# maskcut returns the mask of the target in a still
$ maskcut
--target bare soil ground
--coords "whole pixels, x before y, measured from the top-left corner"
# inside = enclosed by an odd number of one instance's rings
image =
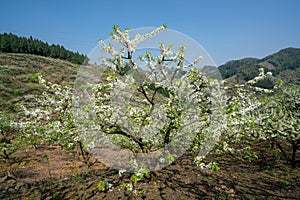
[[[209,154],[205,161],[213,161],[219,163],[221,170],[217,171],[202,170],[194,164],[191,156],[185,155],[169,166],[154,173],[152,177],[137,183],[135,192],[125,190],[118,187],[121,183],[129,182],[130,174],[126,174],[120,178],[117,171],[109,168],[102,163],[96,162],[89,167],[83,161],[82,157],[78,156],[75,151],[64,152],[58,147],[52,147],[46,146],[37,150],[32,149],[21,151],[15,154],[14,160],[9,162],[3,161],[0,162],[0,199],[150,199],[245,199],[300,199],[300,172],[299,168],[293,169],[283,161],[277,151],[270,149],[267,145],[261,144],[257,144],[253,150],[260,157],[249,162],[248,158],[237,155],[234,157],[228,154],[223,155]],[[114,186],[111,190],[102,191],[97,188],[99,181],[106,181],[110,183]]]

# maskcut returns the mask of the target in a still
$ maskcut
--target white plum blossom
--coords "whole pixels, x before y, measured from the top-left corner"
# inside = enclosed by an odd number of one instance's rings
[[[145,35],[138,34],[131,40],[129,30],[121,31],[114,25],[114,31],[111,35],[112,40],[121,44],[125,50],[116,51],[112,45],[100,41],[104,52],[109,53],[110,57],[101,58],[101,65],[110,73],[105,77],[101,77],[102,81],[86,86],[77,84],[77,91],[86,91],[88,94],[82,96],[78,101],[82,101],[81,108],[75,114],[81,128],[92,123],[100,128],[98,134],[91,129],[82,135],[82,139],[88,147],[102,146],[109,143],[116,148],[125,148],[131,151],[137,161],[142,163],[153,169],[178,157],[187,149],[194,145],[199,145],[199,149],[205,154],[209,152],[213,145],[218,139],[223,125],[217,126],[224,118],[223,110],[225,99],[222,92],[221,82],[215,81],[205,76],[200,69],[194,68],[202,59],[201,55],[188,65],[184,59],[184,46],[180,46],[174,53],[172,46],[165,46],[162,42],[159,46],[161,55],[152,56],[151,52],[146,52],[138,57],[144,66],[143,71],[138,65],[133,54],[139,43],[163,31],[167,27],[164,25]],[[152,167],[146,164],[143,159],[152,157],[157,160]],[[88,72],[83,68],[82,73],[86,78]],[[126,69],[126,74],[121,70]],[[122,170],[127,166],[121,166]],[[205,147],[206,143],[210,147]]]

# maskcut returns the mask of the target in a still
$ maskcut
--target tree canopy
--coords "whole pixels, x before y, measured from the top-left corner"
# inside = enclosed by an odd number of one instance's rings
[[[4,34],[0,34],[0,52],[13,53],[21,53],[38,55],[48,57],[56,58],[65,60],[78,64],[82,64],[87,57],[84,55],[77,52],[75,53],[71,51],[67,50],[61,45],[55,44],[49,45],[49,44],[37,39],[34,39],[31,35],[29,38],[23,37],[18,37],[18,36],[11,33],[7,34],[8,33],[2,33]]]

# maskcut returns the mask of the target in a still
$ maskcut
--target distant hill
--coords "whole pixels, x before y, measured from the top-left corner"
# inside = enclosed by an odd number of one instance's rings
[[[300,83],[300,48],[287,48],[281,50],[278,52],[268,56],[262,59],[252,58],[246,58],[239,60],[230,61],[225,64],[218,67],[220,72],[222,75],[223,79],[228,79],[232,82],[239,83],[243,83],[255,77],[258,73],[258,69],[262,67],[265,68],[265,71],[270,71],[276,77],[283,80],[284,82],[291,83]],[[272,86],[272,82],[266,80],[259,85],[268,88]]]
[[[18,36],[11,33],[7,34],[8,33],[2,33],[4,34],[0,34],[0,52],[11,53],[21,53],[38,55],[47,57],[56,58],[69,61],[70,62],[78,64],[82,64],[86,59],[87,57],[84,55],[77,52],[75,53],[71,51],[65,49],[63,46],[54,44],[50,45],[47,43],[40,41],[42,40],[35,39],[30,36],[29,38],[23,37],[18,37]]]

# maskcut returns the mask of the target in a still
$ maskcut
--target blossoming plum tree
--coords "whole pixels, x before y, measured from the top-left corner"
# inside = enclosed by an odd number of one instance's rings
[[[261,128],[261,132],[266,135],[266,138],[276,145],[283,156],[290,165],[295,168],[300,162],[297,158],[297,152],[300,148],[300,92],[299,85],[294,85],[290,86],[281,87],[278,92],[274,95],[265,99],[263,106],[263,109],[260,109],[258,114],[259,118],[259,123]],[[290,146],[288,149],[282,146],[282,141],[289,144]]]
[[[157,169],[173,161],[188,149],[196,149],[204,155],[210,150],[218,139],[222,125],[224,104],[225,100],[221,86],[222,82],[210,78],[203,73],[195,66],[202,59],[201,55],[191,63],[186,63],[185,59],[184,46],[180,46],[175,53],[172,46],[159,45],[160,54],[154,57],[149,50],[138,56],[138,60],[134,59],[134,54],[138,44],[164,30],[166,26],[164,25],[145,35],[137,35],[131,40],[129,36],[129,30],[121,31],[115,25],[111,36],[112,40],[124,46],[118,51],[110,44],[106,44],[100,39],[99,43],[103,46],[102,51],[109,55],[100,59],[102,65],[93,68],[89,66],[81,68],[75,89],[77,93],[75,103],[75,119],[82,129],[81,140],[96,154],[103,151],[102,146],[108,146],[119,150],[124,149],[130,150],[128,161],[123,157],[123,161],[119,168],[128,168],[128,162],[137,161],[137,165],[146,167],[151,170]],[[98,69],[99,77],[93,76]],[[88,79],[88,84],[83,83]]]
[[[298,85],[282,85],[283,83],[280,79],[273,90],[264,89],[252,86],[254,84],[258,81],[271,75],[270,73],[265,74],[261,68],[259,76],[249,81],[242,87],[235,88],[234,91],[235,95],[231,97],[227,104],[228,122],[228,126],[226,132],[223,136],[225,141],[233,143],[240,143],[242,142],[251,145],[255,142],[264,141],[268,141],[277,147],[285,159],[292,167],[296,167],[299,162],[297,159],[297,152],[300,147],[299,98],[300,93]],[[225,142],[223,146],[227,151],[235,151]],[[256,93],[262,93],[267,95],[260,96]]]
[[[39,73],[39,83],[45,87],[46,91],[42,94],[29,99],[31,100],[18,106],[20,110],[18,126],[22,131],[22,138],[23,142],[33,145],[36,149],[41,144],[58,145],[64,148],[71,148],[75,146],[77,134],[72,111],[72,105],[73,89],[67,86],[63,86],[46,81]]]

